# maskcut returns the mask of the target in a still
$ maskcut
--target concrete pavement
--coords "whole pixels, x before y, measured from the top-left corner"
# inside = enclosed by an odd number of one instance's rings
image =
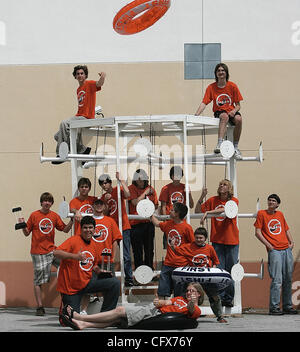
[[[252,310],[236,317],[232,316],[226,317],[228,324],[219,324],[214,317],[207,316],[203,316],[198,319],[199,323],[197,329],[187,330],[183,330],[186,332],[198,333],[205,332],[300,332],[300,314],[294,315],[270,316],[265,312]],[[42,317],[35,316],[35,309],[29,308],[15,307],[17,308],[0,308],[0,332],[73,332],[73,330],[67,327],[60,327],[58,320],[58,308],[45,308],[47,314]],[[131,333],[135,331],[142,332],[141,330],[126,330],[114,328],[107,328],[102,330],[94,329],[84,330],[90,332],[110,332],[117,333],[124,332]],[[170,331],[176,333],[175,330]]]

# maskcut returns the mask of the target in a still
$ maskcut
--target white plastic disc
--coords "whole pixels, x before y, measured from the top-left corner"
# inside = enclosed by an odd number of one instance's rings
[[[150,153],[152,149],[152,145],[150,141],[148,139],[144,138],[140,138],[134,143],[133,147],[135,152],[140,156],[146,156]]]
[[[228,200],[230,201],[227,201],[224,208],[226,217],[231,218],[231,219],[236,217],[238,213],[238,208],[237,203],[232,200]]]
[[[241,281],[243,279],[244,275],[244,270],[241,264],[237,263],[238,264],[233,265],[231,271],[231,276],[234,281]]]
[[[145,284],[149,283],[152,279],[154,275],[152,270],[149,266],[145,265],[141,265],[135,270],[134,275],[135,278],[137,282],[138,282],[141,284]]]
[[[59,214],[61,218],[67,218],[69,213],[69,205],[66,201],[62,201],[59,206],[58,213]]]
[[[62,142],[59,147],[59,157],[63,159],[66,159],[68,157],[69,149],[68,144],[66,142]]]
[[[146,199],[139,201],[136,207],[137,212],[139,216],[141,216],[145,218],[148,218],[152,216],[155,210],[155,207],[153,202],[146,198]]]
[[[220,151],[222,156],[227,159],[228,157],[228,159],[232,157],[234,153],[234,147],[233,143],[227,140],[226,140],[222,142],[220,146]]]

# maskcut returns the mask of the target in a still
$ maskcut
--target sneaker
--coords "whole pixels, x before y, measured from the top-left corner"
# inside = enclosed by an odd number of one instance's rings
[[[293,308],[287,308],[289,309],[284,309],[283,312],[283,314],[298,314],[297,310]]]
[[[270,309],[269,311],[269,315],[283,315],[283,312],[279,309],[281,308],[273,308],[275,309]]]
[[[89,147],[88,146],[82,154],[89,155],[91,151],[91,148]]]
[[[216,148],[214,149],[214,153],[217,154],[221,153],[220,152],[220,144],[217,144]]]
[[[222,317],[218,317],[217,320],[219,323],[228,323],[228,322],[225,318],[221,316]]]
[[[45,315],[45,311],[43,307],[38,307],[36,310],[36,316],[44,316]]]
[[[235,148],[235,150],[234,155],[235,159],[240,160],[242,159],[242,155],[239,149],[237,148]]]
[[[89,147],[88,146],[82,154],[89,155],[91,151],[91,148]],[[82,167],[86,162],[87,161],[82,161]]]
[[[125,280],[125,285],[126,287],[130,287],[134,286],[133,280]]]

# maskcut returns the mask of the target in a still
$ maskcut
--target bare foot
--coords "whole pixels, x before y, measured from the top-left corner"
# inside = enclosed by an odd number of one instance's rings
[[[77,320],[74,318],[72,318],[72,322],[80,329],[78,330],[83,330],[85,327],[85,322],[78,320]]]

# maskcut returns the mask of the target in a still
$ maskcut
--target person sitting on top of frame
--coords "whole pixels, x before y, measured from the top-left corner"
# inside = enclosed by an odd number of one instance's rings
[[[202,101],[195,114],[197,116],[201,114],[209,103],[213,100],[213,108],[214,116],[220,119],[218,135],[218,142],[214,152],[219,155],[220,151],[220,146],[223,141],[224,140],[227,128],[227,122],[235,126],[233,134],[235,153],[235,158],[241,160],[242,156],[238,146],[242,129],[242,117],[239,111],[240,109],[240,102],[243,98],[237,85],[229,80],[229,70],[227,65],[223,63],[220,63],[216,65],[214,72],[216,81],[208,86],[206,90]]]

